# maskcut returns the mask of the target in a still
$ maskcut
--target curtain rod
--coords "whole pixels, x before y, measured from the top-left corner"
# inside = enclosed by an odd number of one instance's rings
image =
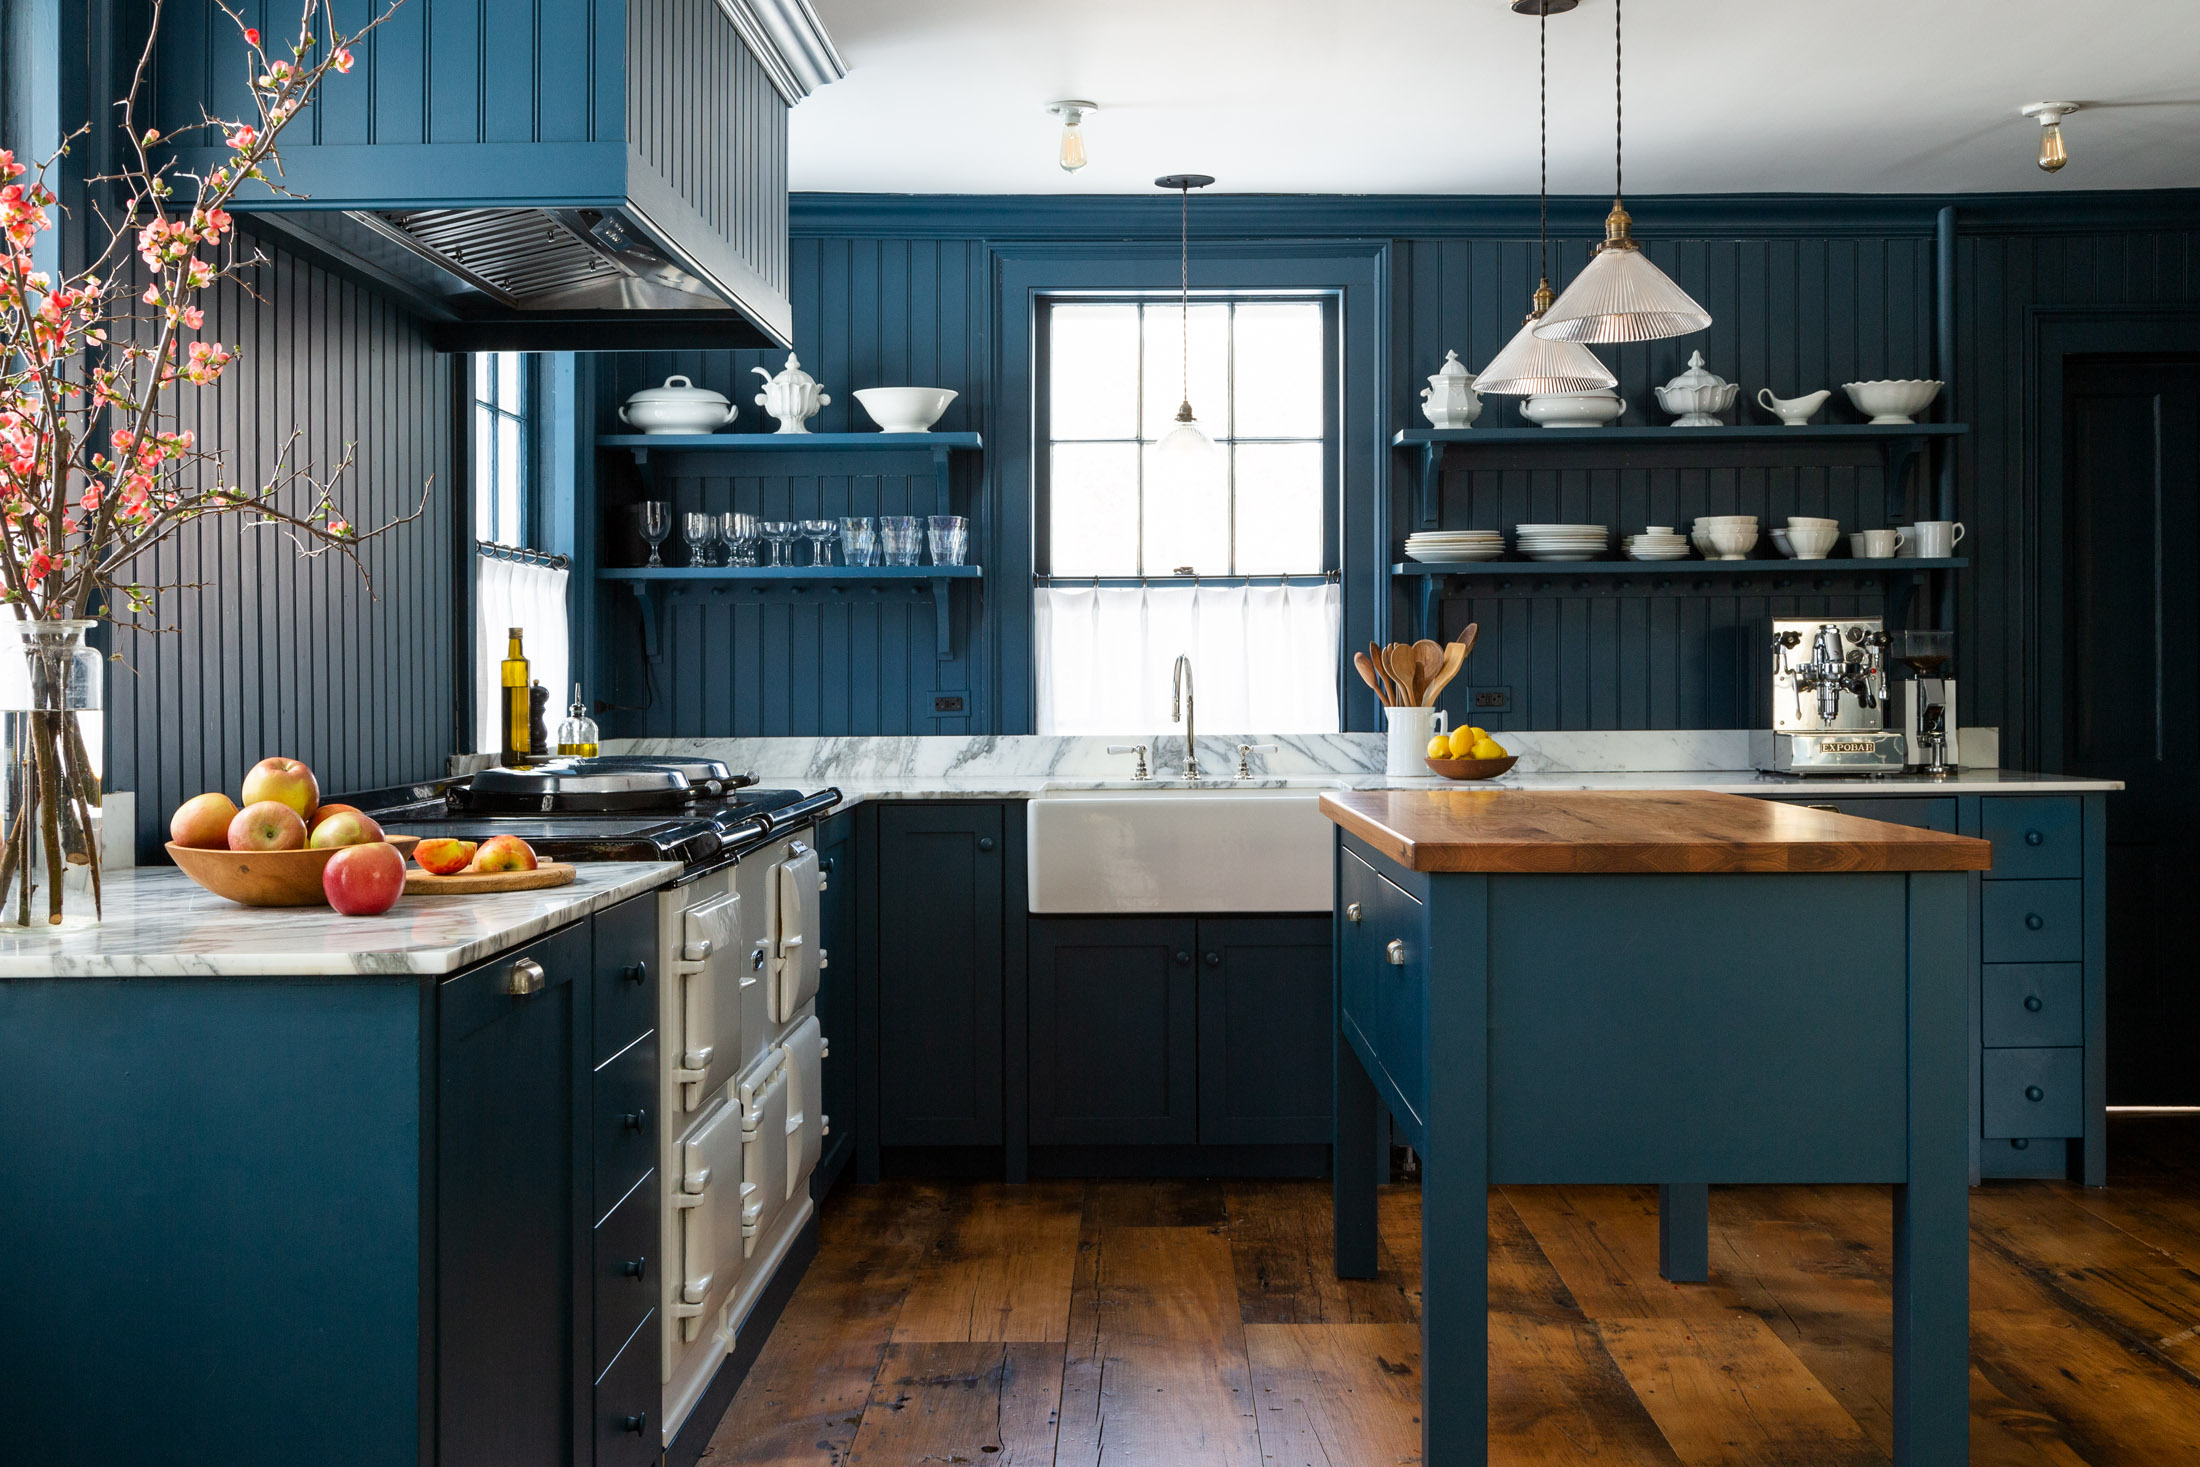
[[[474,545],[476,554],[485,558],[512,561],[521,563],[545,565],[555,569],[571,569],[571,559],[565,555],[477,540]]]

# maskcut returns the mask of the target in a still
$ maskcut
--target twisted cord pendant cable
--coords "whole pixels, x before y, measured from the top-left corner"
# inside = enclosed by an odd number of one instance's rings
[[[1539,274],[1544,284],[1548,286],[1548,234],[1547,61],[1547,29],[1548,5],[1538,10],[1539,34]]]
[[[1621,21],[1622,0],[1614,0],[1615,34],[1615,198],[1623,197],[1623,147],[1623,99],[1622,76],[1623,45]]]
[[[1180,378],[1181,402],[1188,407],[1188,206],[1189,184],[1180,190]]]

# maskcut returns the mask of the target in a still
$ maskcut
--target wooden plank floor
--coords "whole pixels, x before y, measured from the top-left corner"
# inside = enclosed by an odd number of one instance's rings
[[[961,1463],[1013,1467],[1393,1467],[1419,1462],[1418,1193],[1408,1186],[1384,1190],[1379,1278],[1341,1282],[1330,1273],[1328,1190],[1322,1183],[1093,1181],[1026,1185],[914,1182],[841,1188],[822,1209],[822,1249],[703,1457],[713,1467],[899,1467]],[[1658,1279],[1652,1188],[1505,1188],[1490,1194],[1492,1461],[1513,1464],[1869,1467],[1891,1452],[1891,1204],[1885,1188],[1714,1188],[1710,1282],[1676,1287]],[[2188,1467],[2200,1462],[2200,1117],[2113,1119],[2108,1189],[2001,1181],[1972,1192],[1972,1463],[2021,1467]]]

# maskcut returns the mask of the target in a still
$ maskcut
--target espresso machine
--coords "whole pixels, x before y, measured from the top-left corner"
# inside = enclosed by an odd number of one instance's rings
[[[1956,683],[1949,670],[1955,645],[1952,630],[1915,628],[1901,631],[1894,642],[1894,657],[1911,673],[1903,697],[1907,765],[1915,772],[1937,776],[1953,775],[1958,765]]]
[[[1887,656],[1890,639],[1879,616],[1850,616],[1837,619],[1783,618],[1773,620],[1772,728],[1752,733],[1752,761],[1759,770],[1794,775],[1864,775],[1898,773],[1905,768],[1905,736],[1886,728]]]

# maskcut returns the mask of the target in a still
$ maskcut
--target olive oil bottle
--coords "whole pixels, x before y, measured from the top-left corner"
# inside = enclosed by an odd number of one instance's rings
[[[576,683],[573,689],[573,699],[566,719],[561,722],[557,733],[556,752],[561,756],[594,758],[599,754],[599,732],[597,724],[589,715],[586,704],[582,697],[580,684]]]
[[[508,654],[501,664],[501,762],[508,767],[521,767],[527,762],[531,748],[530,668],[522,647],[522,627],[508,628]]]

